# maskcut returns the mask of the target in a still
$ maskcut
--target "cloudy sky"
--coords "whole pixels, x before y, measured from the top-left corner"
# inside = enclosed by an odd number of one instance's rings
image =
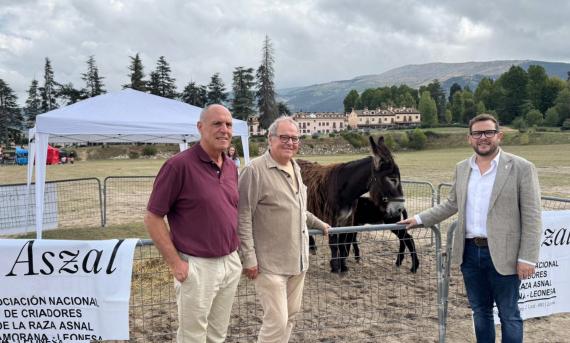
[[[72,82],[77,87],[84,87],[80,74],[86,71],[85,61],[93,54],[108,90],[118,90],[127,80],[129,57],[139,52],[147,74],[155,68],[157,58],[162,55],[170,63],[180,91],[190,80],[207,85],[212,74],[219,71],[229,90],[233,70],[236,66],[257,67],[261,60],[261,49],[265,34],[271,38],[275,53],[275,80],[278,89],[352,78],[359,75],[377,74],[402,65],[435,62],[485,61],[499,59],[532,59],[570,63],[570,2],[566,0],[544,1],[518,0],[470,1],[450,0],[363,0],[221,0],[0,0],[0,77],[16,91],[21,104],[32,78],[42,79],[45,56],[51,58],[57,82]]]

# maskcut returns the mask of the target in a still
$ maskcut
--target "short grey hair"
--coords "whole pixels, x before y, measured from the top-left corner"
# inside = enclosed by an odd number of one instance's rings
[[[290,116],[283,115],[275,120],[269,127],[268,130],[268,136],[276,136],[277,134],[277,130],[280,123],[284,122],[288,122],[295,126],[295,127],[299,133],[299,126],[297,122]]]
[[[200,113],[199,121],[203,122],[205,118],[205,116],[208,111],[212,105],[207,105],[209,106],[204,107]]]
[[[230,114],[231,116],[231,113],[228,108],[221,104],[210,104],[203,108],[201,112],[200,111],[200,116],[199,121],[203,122],[207,113],[211,110],[211,108],[215,106],[219,106],[227,110]]]

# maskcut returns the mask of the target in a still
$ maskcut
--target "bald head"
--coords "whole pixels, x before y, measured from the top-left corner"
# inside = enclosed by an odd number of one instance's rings
[[[203,109],[200,114],[200,122],[204,121],[206,117],[210,114],[218,112],[225,113],[227,113],[231,118],[231,113],[225,106],[218,104],[213,104],[209,105],[204,108]]]
[[[201,136],[200,143],[202,147],[212,158],[221,156],[222,152],[226,151],[229,147],[231,143],[232,133],[232,119],[231,112],[224,106],[217,104],[207,106],[201,113],[199,122],[197,124]]]

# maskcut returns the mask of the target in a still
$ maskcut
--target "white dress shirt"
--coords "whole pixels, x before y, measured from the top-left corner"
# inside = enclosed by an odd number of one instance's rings
[[[469,178],[465,210],[466,226],[466,238],[483,237],[487,237],[487,229],[486,225],[490,199],[497,172],[497,167],[500,154],[500,150],[491,162],[491,166],[486,172],[482,174],[476,162],[476,157],[474,154],[470,159],[471,172]]]

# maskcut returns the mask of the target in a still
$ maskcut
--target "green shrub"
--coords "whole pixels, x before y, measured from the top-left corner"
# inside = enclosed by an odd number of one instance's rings
[[[257,143],[251,142],[249,144],[249,149],[250,157],[260,156],[259,155],[259,146]]]
[[[341,135],[349,144],[355,148],[360,148],[364,147],[368,145],[368,139],[362,135],[359,134],[355,132],[344,132],[346,133],[341,133]]]
[[[404,134],[399,135],[399,136],[396,140],[399,146],[403,149],[404,149],[408,148],[409,144],[409,140],[408,135],[404,133]]]
[[[535,109],[531,109],[526,115],[526,120],[529,126],[537,126],[542,124],[543,120],[543,116],[541,112]]]
[[[528,127],[528,125],[525,119],[524,118],[519,116],[520,117],[515,118],[512,123],[512,127],[518,130],[522,133],[527,131]]]
[[[142,153],[143,156],[155,156],[157,153],[157,148],[153,145],[148,145],[144,147]]]
[[[427,141],[427,136],[421,129],[417,128],[412,131],[408,132],[409,139],[409,143],[408,146],[413,149],[419,150],[424,149]]]
[[[134,151],[129,151],[128,154],[129,158],[132,159],[138,159],[140,155],[138,152]]]
[[[557,126],[559,121],[559,117],[558,112],[555,107],[552,107],[547,110],[544,121],[544,125],[553,127]]]
[[[519,137],[519,143],[522,145],[528,145],[530,143],[530,139],[529,134],[528,132],[523,132]]]
[[[384,135],[384,141],[389,150],[395,150],[396,148],[396,142],[394,138],[391,134],[386,134],[388,135]]]

